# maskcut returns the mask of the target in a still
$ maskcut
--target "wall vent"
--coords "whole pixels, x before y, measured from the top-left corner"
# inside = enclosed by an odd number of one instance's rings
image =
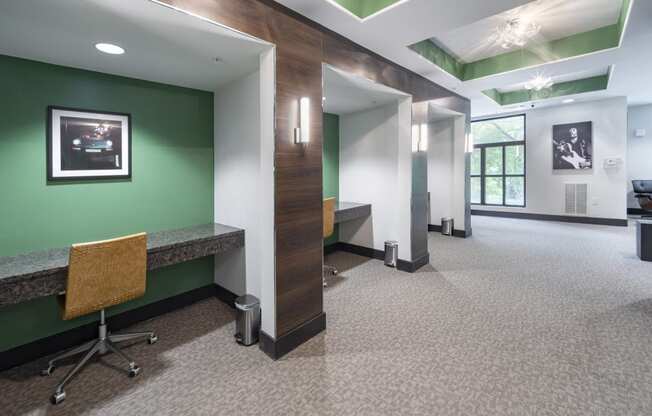
[[[565,191],[565,213],[571,215],[588,215],[589,184],[584,183],[564,183]]]

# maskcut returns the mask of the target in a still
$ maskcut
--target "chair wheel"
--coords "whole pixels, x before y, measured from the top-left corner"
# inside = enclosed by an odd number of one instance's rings
[[[54,366],[49,366],[47,369],[41,370],[41,376],[50,376],[53,372],[55,368]]]
[[[128,374],[130,378],[133,378],[137,376],[140,372],[140,367],[136,366],[135,366],[131,368],[130,368]]]
[[[333,270],[332,275],[334,276],[338,275],[338,271],[337,270]]]
[[[53,405],[55,405],[59,404],[66,399],[66,395],[65,391],[58,391],[60,392],[56,392],[51,396],[50,401]]]
[[[155,344],[158,341],[158,337],[155,335],[151,335],[148,340],[148,344],[153,345],[151,344]]]

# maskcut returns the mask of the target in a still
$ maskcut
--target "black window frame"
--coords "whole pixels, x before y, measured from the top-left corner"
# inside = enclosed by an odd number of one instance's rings
[[[470,202],[474,205],[504,207],[525,208],[527,204],[527,183],[526,179],[527,167],[527,156],[526,149],[527,131],[526,127],[527,120],[526,113],[515,114],[504,116],[472,120],[471,124],[479,122],[510,118],[523,117],[523,140],[507,142],[500,142],[481,144],[474,144],[474,150],[479,148],[481,157],[480,171],[479,175],[470,174],[470,178],[480,178],[481,198],[481,203]],[[505,147],[523,145],[523,174],[506,174],[505,153]],[[506,204],[506,188],[507,178],[512,177],[523,177],[523,205]],[[502,174],[485,174],[486,148],[502,147]],[[486,203],[486,196],[485,188],[486,178],[502,178],[502,204],[494,204]]]

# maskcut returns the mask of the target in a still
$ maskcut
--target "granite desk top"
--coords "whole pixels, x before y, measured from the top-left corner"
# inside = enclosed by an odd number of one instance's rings
[[[8,257],[0,257],[0,307],[40,297],[61,293],[65,288],[69,255],[69,247],[34,252]],[[149,233],[147,245],[148,257],[148,270],[150,270],[207,256],[244,246],[244,230],[216,223]]]
[[[371,215],[371,204],[338,201],[335,208],[335,224],[353,220],[360,218],[367,217]]]

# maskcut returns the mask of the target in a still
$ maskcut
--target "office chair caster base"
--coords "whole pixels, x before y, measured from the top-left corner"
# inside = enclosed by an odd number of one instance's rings
[[[63,391],[58,391],[53,394],[50,399],[50,402],[54,405],[60,404],[60,403],[64,401],[66,397],[66,393],[62,390]]]
[[[55,368],[54,366],[50,366],[46,369],[41,370],[41,376],[50,376],[54,372]]]
[[[158,337],[155,335],[151,335],[148,339],[148,344],[151,345],[156,343],[157,341],[158,343]]]
[[[128,374],[130,378],[134,378],[135,377],[140,373],[141,369],[136,365],[135,365],[129,369],[129,373]]]

